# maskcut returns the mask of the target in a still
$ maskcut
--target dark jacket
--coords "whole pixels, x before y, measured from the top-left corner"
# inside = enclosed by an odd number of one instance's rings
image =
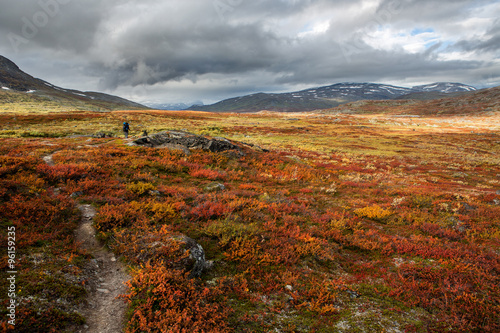
[[[129,124],[128,123],[124,123],[123,126],[123,130],[124,132],[128,132],[129,130]]]

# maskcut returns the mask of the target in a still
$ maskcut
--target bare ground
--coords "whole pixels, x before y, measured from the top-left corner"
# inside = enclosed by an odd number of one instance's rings
[[[101,245],[95,238],[95,231],[92,225],[92,220],[96,213],[94,208],[90,205],[79,205],[78,208],[82,213],[82,217],[80,225],[75,234],[77,242],[81,243],[80,247],[95,257],[86,269],[86,274],[88,277],[88,303],[79,310],[86,319],[86,325],[78,332],[95,333],[114,333],[123,332],[126,303],[121,299],[117,299],[118,296],[125,293],[127,289],[124,283],[130,278],[125,269],[124,265],[117,261],[114,255]]]

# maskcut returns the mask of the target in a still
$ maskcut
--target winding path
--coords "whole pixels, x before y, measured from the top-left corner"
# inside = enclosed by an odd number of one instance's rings
[[[92,224],[96,211],[91,205],[77,205],[82,215],[79,227],[75,232],[75,238],[81,248],[94,257],[87,266],[84,271],[87,278],[88,286],[87,304],[83,305],[80,310],[81,314],[86,318],[86,324],[77,332],[86,333],[118,333],[123,332],[125,314],[127,306],[123,300],[117,298],[120,294],[125,294],[127,289],[124,283],[130,279],[123,264],[116,260],[115,256],[104,247],[99,244],[95,237],[95,230]],[[48,166],[54,166],[53,153],[42,158]]]
[[[87,323],[83,332],[94,333],[117,333],[123,331],[124,318],[126,309],[126,305],[123,300],[117,299],[120,294],[124,294],[126,290],[125,282],[130,279],[123,265],[116,259],[114,255],[101,246],[95,238],[95,231],[92,225],[92,220],[96,213],[94,208],[90,205],[79,205],[78,207],[82,214],[80,226],[75,232],[76,240],[81,244],[80,247],[86,250],[96,258],[91,261],[90,274],[94,273],[95,276],[89,276],[90,290],[88,296],[88,305],[82,309],[82,315],[86,318]]]

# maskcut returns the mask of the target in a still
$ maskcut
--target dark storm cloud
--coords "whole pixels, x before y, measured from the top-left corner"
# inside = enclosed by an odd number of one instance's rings
[[[90,82],[100,81],[100,89],[119,89],[123,87],[148,86],[188,81],[211,92],[210,84],[235,91],[244,86],[259,88],[255,83],[260,76],[262,90],[272,87],[332,83],[342,80],[362,81],[405,80],[424,81],[436,78],[457,77],[457,71],[462,72],[461,81],[472,83],[480,79],[481,67],[498,66],[499,24],[491,18],[500,13],[500,5],[495,1],[451,0],[447,1],[413,0],[356,0],[352,1],[304,0],[194,0],[174,1],[147,0],[143,1],[95,0],[22,0],[14,1],[0,0],[0,53],[22,63],[24,59],[39,57],[41,61],[62,61],[75,73]],[[462,58],[454,52],[470,52]],[[30,31],[29,23],[34,25],[37,32]],[[473,50],[478,57],[469,56]],[[35,67],[34,62],[24,61]]]
[[[488,32],[481,39],[467,40],[463,40],[457,43],[455,46],[456,49],[462,49],[466,51],[495,52],[498,56],[500,52],[500,19],[497,19],[494,24]]]
[[[94,41],[100,22],[105,19],[107,14],[115,1],[106,1],[88,0],[84,1],[70,0],[24,0],[14,1],[2,0],[0,15],[0,38],[3,46],[10,46],[11,51],[20,52],[41,48],[67,50],[73,52],[85,52],[90,48]]]

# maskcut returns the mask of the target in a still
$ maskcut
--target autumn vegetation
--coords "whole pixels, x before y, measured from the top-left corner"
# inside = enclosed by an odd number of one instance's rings
[[[56,113],[8,113],[0,115],[0,234],[5,245],[8,226],[17,227],[18,307],[16,332],[73,332],[86,320],[74,310],[86,299],[86,267],[92,256],[81,249],[73,237],[80,218],[77,203],[93,204],[98,212],[93,222],[99,237],[130,270],[129,292],[116,301],[128,303],[126,332],[499,332],[500,326],[500,139],[497,115],[404,118],[385,113],[357,115],[326,113],[291,114],[263,113],[239,115],[192,112],[133,111],[100,113],[63,111]],[[270,150],[246,149],[242,155],[231,152],[214,153],[196,150],[187,155],[180,151],[127,146],[120,136],[120,124],[126,119],[131,125],[131,137],[174,128],[251,144]],[[194,279],[182,267],[187,254],[175,239],[184,234],[201,244],[213,267]],[[0,278],[0,331],[10,331],[6,319],[6,279]],[[208,190],[208,184],[223,183],[224,189]],[[98,132],[107,132],[115,137],[92,138]],[[7,270],[5,259],[1,260],[2,272]],[[51,155],[53,166],[43,158]]]

